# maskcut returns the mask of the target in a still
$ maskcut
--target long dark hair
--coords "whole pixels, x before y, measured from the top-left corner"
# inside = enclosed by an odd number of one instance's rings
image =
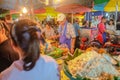
[[[21,59],[25,62],[24,63],[23,67],[25,71],[28,71],[32,69],[35,65],[35,64],[39,57],[40,53],[40,46],[39,35],[40,31],[38,27],[37,29],[36,23],[31,20],[27,19],[22,19],[24,20],[20,20],[14,24],[12,28],[10,33],[11,35],[12,40],[15,46],[19,46],[21,49],[23,53],[23,59]]]

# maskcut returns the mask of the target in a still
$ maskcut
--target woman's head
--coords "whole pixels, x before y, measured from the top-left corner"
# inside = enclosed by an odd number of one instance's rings
[[[24,61],[24,65],[23,66],[24,70],[28,71],[29,70],[30,70],[34,67],[37,60],[39,58],[40,50],[39,45],[40,45],[39,41],[40,42],[39,40],[40,36],[40,31],[38,27],[36,26],[37,24],[31,20],[27,19],[22,19],[24,20],[20,20],[14,24],[11,30],[11,35],[12,41],[15,47],[20,48],[20,54],[22,54],[22,60]]]
[[[105,16],[104,15],[101,19],[102,24],[103,23],[106,23],[107,20]]]
[[[115,20],[111,19],[110,18],[109,25],[114,25],[114,21]]]

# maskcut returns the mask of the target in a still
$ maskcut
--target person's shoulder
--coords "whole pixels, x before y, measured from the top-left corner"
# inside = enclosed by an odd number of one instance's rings
[[[73,24],[71,23],[67,23],[68,26],[73,26]]]
[[[46,66],[49,66],[50,69],[51,67],[54,68],[52,67],[56,68],[58,66],[56,62],[52,57],[44,55],[41,55],[41,56],[38,62],[38,64],[40,60],[40,64],[41,63]]]
[[[101,26],[105,25],[104,24],[100,22],[98,25],[98,27]]]
[[[56,62],[52,57],[45,55],[41,55],[40,58],[41,59],[48,63],[51,62],[56,63]]]
[[[74,25],[71,23],[67,23],[67,29],[72,29],[74,28]],[[68,27],[69,27],[70,28],[68,28]]]
[[[78,27],[80,25],[76,23],[73,23],[74,28],[75,27]]]

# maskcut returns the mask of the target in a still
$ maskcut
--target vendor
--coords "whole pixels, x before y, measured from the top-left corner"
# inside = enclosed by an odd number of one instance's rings
[[[110,19],[110,20],[107,26],[106,25],[107,32],[111,35],[115,34],[116,31],[115,28],[114,20],[112,19]]]
[[[54,29],[52,27],[50,22],[47,22],[44,29],[43,28],[42,33],[45,38],[45,39],[50,40],[52,40],[54,35],[55,35]]]
[[[75,45],[75,49],[78,48],[80,48],[80,32],[79,19],[77,18],[73,20],[73,25],[75,30],[76,38]]]
[[[98,25],[98,34],[97,38],[101,44],[103,44],[107,41],[106,36],[106,25],[105,24],[107,20],[106,21],[106,17],[103,16],[101,19],[101,21]]]
[[[74,26],[66,20],[66,16],[63,14],[58,14],[57,19],[57,20],[59,23],[59,30],[58,28],[59,36],[59,43],[62,44],[66,44],[70,50],[72,54],[74,52],[75,44],[75,40],[76,36],[75,33]]]

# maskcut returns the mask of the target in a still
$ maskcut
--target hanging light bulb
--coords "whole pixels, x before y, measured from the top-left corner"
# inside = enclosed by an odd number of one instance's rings
[[[24,7],[22,11],[25,15],[28,11],[25,7]]]

